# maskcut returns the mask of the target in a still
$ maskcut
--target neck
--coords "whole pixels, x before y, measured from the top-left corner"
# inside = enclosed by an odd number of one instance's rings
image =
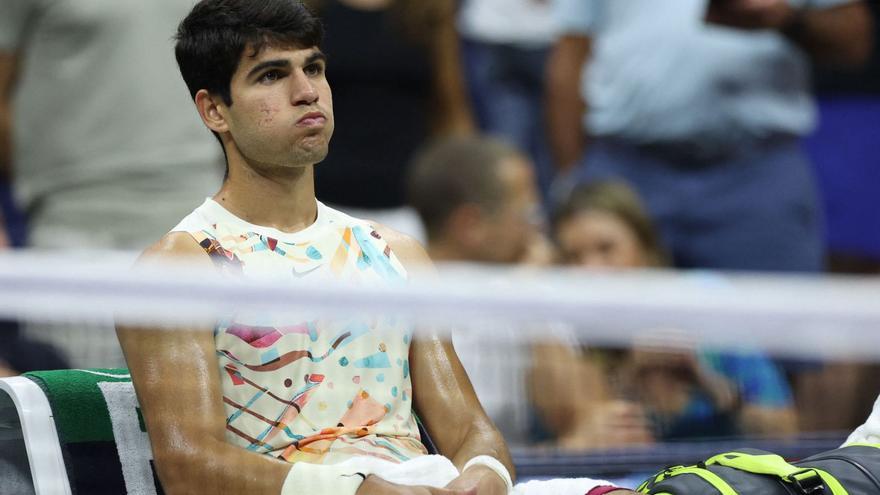
[[[283,232],[293,233],[305,229],[314,223],[317,217],[317,205],[315,199],[313,165],[276,170],[269,174],[251,166],[239,157],[230,156],[229,176],[213,199],[233,214],[246,221],[258,225],[274,228]]]

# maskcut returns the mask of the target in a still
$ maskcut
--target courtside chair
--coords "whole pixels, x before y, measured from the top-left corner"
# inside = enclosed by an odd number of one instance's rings
[[[154,469],[151,448],[128,369],[77,369],[26,373],[20,377],[0,378],[0,495],[121,495],[158,495],[163,493]],[[430,453],[438,453],[436,448],[419,420],[423,440]]]
[[[151,449],[128,370],[124,369],[93,369],[89,370],[65,370],[27,373],[23,376],[0,379],[0,494],[68,495],[117,494],[157,495],[162,493],[153,468]]]

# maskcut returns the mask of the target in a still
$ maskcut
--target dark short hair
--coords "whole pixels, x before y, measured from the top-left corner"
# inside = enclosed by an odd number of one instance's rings
[[[417,153],[410,166],[407,181],[408,202],[419,214],[430,238],[440,235],[450,216],[456,209],[465,204],[475,204],[490,211],[501,205],[504,199],[505,191],[499,177],[498,167],[504,159],[520,155],[515,148],[495,138],[477,136],[443,138],[430,143]]]
[[[668,257],[654,224],[636,191],[626,183],[618,180],[604,180],[577,186],[555,212],[553,219],[554,229],[557,233],[561,224],[583,213],[598,212],[609,214],[621,220],[635,235],[648,257],[651,264],[660,266],[668,264]]]
[[[292,47],[320,47],[323,39],[323,27],[319,19],[297,0],[200,0],[180,24],[176,36],[175,54],[182,75],[193,98],[199,90],[203,89],[214,95],[219,95],[228,106],[232,104],[230,83],[245,49],[253,49],[255,54],[266,46]]]

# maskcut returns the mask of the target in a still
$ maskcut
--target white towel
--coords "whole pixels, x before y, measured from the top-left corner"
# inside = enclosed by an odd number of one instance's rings
[[[844,444],[844,446],[854,443],[880,443],[880,396],[874,404],[872,412],[866,422],[852,433]]]
[[[351,458],[340,465],[351,465],[372,473],[387,481],[402,485],[421,485],[442,488],[458,476],[459,472],[449,459],[439,455],[426,455],[398,464],[376,458],[364,457]],[[595,487],[612,484],[606,481],[583,478],[557,479],[542,481],[533,481],[517,484],[510,494],[514,495],[583,495]]]

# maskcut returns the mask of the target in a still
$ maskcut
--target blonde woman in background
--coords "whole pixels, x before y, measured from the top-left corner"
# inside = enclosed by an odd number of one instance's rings
[[[719,352],[698,348],[674,330],[651,332],[632,349],[587,349],[565,352],[555,343],[537,349],[532,379],[541,385],[543,393],[535,395],[536,405],[564,448],[597,448],[626,444],[642,444],[660,440],[741,435],[791,434],[796,431],[796,417],[789,386],[773,361],[761,353],[740,351]],[[665,266],[667,259],[650,219],[632,189],[620,182],[598,182],[575,190],[556,215],[555,233],[565,264],[595,270],[631,270]],[[546,399],[550,397],[575,397],[561,407]],[[553,360],[544,359],[542,355],[556,356]]]

